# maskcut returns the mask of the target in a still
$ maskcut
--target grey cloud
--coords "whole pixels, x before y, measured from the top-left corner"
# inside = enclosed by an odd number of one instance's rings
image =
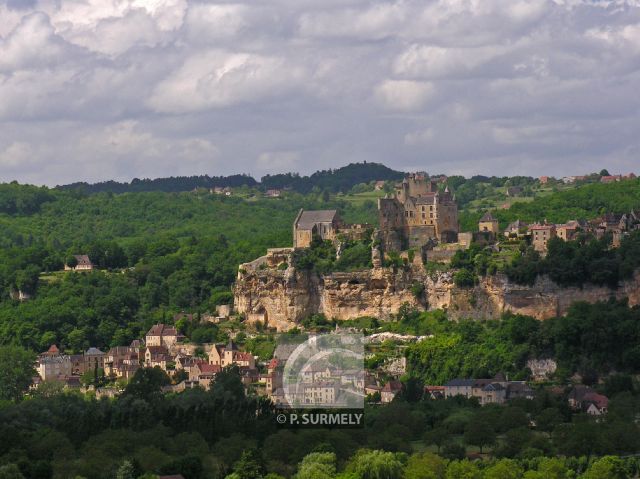
[[[41,0],[37,2],[0,2],[0,179],[53,184],[73,181],[189,174],[271,173],[284,170],[312,171],[358,161],[379,161],[397,168],[471,174],[561,174],[587,172],[607,166],[612,172],[638,168],[640,113],[637,89],[640,79],[640,2],[634,0],[597,2],[582,0],[400,0],[396,1],[352,0],[195,1],[191,0]]]

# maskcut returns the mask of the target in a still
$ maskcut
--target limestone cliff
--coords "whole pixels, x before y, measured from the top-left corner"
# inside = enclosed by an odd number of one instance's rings
[[[314,313],[322,313],[328,317],[343,320],[366,316],[388,319],[392,314],[396,314],[403,303],[407,303],[419,309],[426,307],[416,299],[410,288],[414,277],[410,271],[394,271],[389,268],[379,268],[349,273],[336,273],[321,275],[307,271],[298,271],[289,266],[286,270],[260,269],[252,271],[240,270],[234,290],[234,306],[236,311],[247,316],[248,321],[261,321],[280,330],[286,330],[291,328],[302,319]]]
[[[297,270],[290,265],[290,249],[273,250],[266,256],[240,267],[234,290],[234,305],[237,312],[246,316],[248,321],[260,321],[279,330],[291,329],[302,319],[312,314],[319,313],[342,321],[366,315],[388,320],[405,303],[419,309],[446,309],[451,319],[471,318],[478,319],[498,318],[505,310],[542,319],[565,314],[574,301],[596,302],[606,300],[613,296],[617,298],[628,297],[631,305],[640,304],[640,274],[620,285],[617,290],[589,285],[582,288],[562,288],[545,277],[539,278],[533,286],[516,285],[501,275],[485,278],[474,288],[461,288],[454,286],[451,273],[427,274],[421,264],[397,269],[378,267],[357,272],[320,275],[313,272]],[[411,286],[416,283],[424,284],[424,297],[418,300],[413,293]]]
[[[455,287],[450,279],[442,276],[427,279],[426,290],[429,307],[447,309],[451,319],[469,318],[479,319],[497,318],[504,312],[508,311],[519,314],[529,315],[538,319],[545,319],[566,314],[571,304],[577,301],[595,302],[604,301],[612,297],[619,299],[628,297],[630,305],[640,304],[640,274],[636,274],[633,279],[622,283],[617,290],[587,284],[583,288],[573,287],[563,288],[546,277],[539,277],[533,286],[519,285],[509,281],[503,274],[485,278],[475,288],[467,289]]]

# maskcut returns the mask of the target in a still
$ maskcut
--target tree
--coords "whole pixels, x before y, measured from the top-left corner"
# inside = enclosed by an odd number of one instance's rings
[[[244,450],[239,460],[234,464],[234,472],[238,477],[240,479],[262,479],[264,472],[264,467],[261,459],[257,451],[253,449]]]
[[[34,368],[35,358],[34,354],[24,349],[17,346],[0,346],[0,399],[18,401],[28,389],[36,372]]]
[[[116,479],[136,479],[135,473],[135,469],[133,465],[129,460],[125,460],[118,469],[116,473]]]
[[[437,452],[440,453],[441,447],[449,441],[450,435],[447,429],[441,426],[439,426],[424,433],[423,438],[426,445],[435,445],[437,448]]]
[[[410,456],[405,471],[404,479],[444,479],[447,467],[446,466],[446,462],[440,457],[430,453],[422,453],[420,454],[414,454]]]
[[[392,453],[379,450],[359,450],[352,459],[348,467],[348,471],[353,472],[361,479],[401,479],[403,476],[403,465],[397,454]]]
[[[467,444],[479,447],[481,455],[483,451],[483,447],[493,445],[496,440],[496,434],[490,422],[483,418],[475,416],[467,426],[464,435],[464,439]]]
[[[64,264],[70,268],[74,268],[78,263],[78,261],[75,255],[69,255],[66,259]]]
[[[17,465],[13,464],[7,464],[9,465],[0,466],[0,479],[25,479],[23,475]]]
[[[482,479],[482,474],[476,464],[465,459],[466,460],[453,461],[448,464],[446,475],[446,479]]]
[[[537,428],[543,431],[549,432],[553,430],[558,424],[562,423],[564,419],[560,411],[556,408],[546,408],[540,412],[540,413],[536,418],[536,422]]]
[[[604,456],[593,463],[582,477],[582,479],[623,479],[630,477],[629,472],[626,470],[624,462],[621,458],[610,456]]]
[[[298,467],[298,471],[294,478],[295,479],[332,479],[336,473],[336,457],[335,453],[327,452],[316,452],[306,455]]]
[[[160,394],[163,386],[170,384],[171,381],[168,375],[158,367],[153,368],[142,368],[137,370],[134,376],[128,384],[122,397],[132,397],[147,400],[157,398]]]
[[[40,272],[40,268],[35,265],[30,265],[24,269],[17,272],[16,277],[16,286],[20,291],[30,293],[34,293],[36,289],[38,283]]]
[[[461,288],[466,288],[474,286],[475,282],[475,276],[472,272],[465,268],[463,268],[456,272],[453,276],[454,281],[455,285]]]
[[[540,479],[568,479],[569,475],[569,471],[566,466],[563,460],[556,458],[552,458],[544,457],[546,458],[541,458],[536,471],[539,475]],[[527,475],[525,473],[525,479],[529,479]],[[537,475],[534,479],[538,479]]]
[[[504,459],[497,462],[493,465],[487,468],[484,472],[484,479],[519,479],[522,477],[523,471],[519,464],[513,460],[509,459]]]

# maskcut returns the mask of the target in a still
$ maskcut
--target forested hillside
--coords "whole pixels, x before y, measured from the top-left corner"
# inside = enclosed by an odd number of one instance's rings
[[[134,179],[130,182],[107,181],[91,184],[84,182],[78,182],[56,187],[62,190],[77,190],[91,194],[103,192],[115,193],[161,191],[166,192],[182,192],[200,188],[227,187],[235,188],[243,186],[254,187],[259,187],[263,190],[272,188],[287,189],[305,194],[310,192],[314,189],[325,190],[332,192],[346,192],[358,184],[381,180],[399,180],[403,178],[404,172],[395,171],[381,164],[364,162],[350,164],[342,168],[318,171],[309,176],[302,176],[296,173],[287,173],[271,175],[267,175],[261,178],[260,183],[250,175],[211,176],[206,175],[186,177],[175,177],[152,179]]]
[[[37,351],[55,341],[79,350],[90,344],[105,347],[114,344],[126,344],[150,324],[182,310],[212,310],[217,303],[230,301],[230,288],[240,263],[252,260],[266,252],[266,248],[291,245],[291,225],[299,208],[339,208],[348,221],[375,220],[375,214],[370,205],[346,202],[319,194],[300,195],[293,193],[284,198],[269,199],[216,195],[207,193],[164,193],[158,192],[84,195],[78,192],[57,191],[13,184],[0,186],[0,204],[6,207],[0,218],[0,335],[2,343],[16,342]],[[73,254],[88,254],[100,270],[89,274],[70,275],[60,272],[66,260]],[[20,303],[11,300],[9,294],[14,288],[33,294],[31,301]]]

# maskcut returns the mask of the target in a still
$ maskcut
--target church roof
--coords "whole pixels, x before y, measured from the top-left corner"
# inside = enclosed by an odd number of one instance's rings
[[[312,229],[315,224],[322,223],[329,223],[333,222],[337,215],[337,210],[312,210],[308,211],[303,211],[296,223],[296,226],[301,229]]]

